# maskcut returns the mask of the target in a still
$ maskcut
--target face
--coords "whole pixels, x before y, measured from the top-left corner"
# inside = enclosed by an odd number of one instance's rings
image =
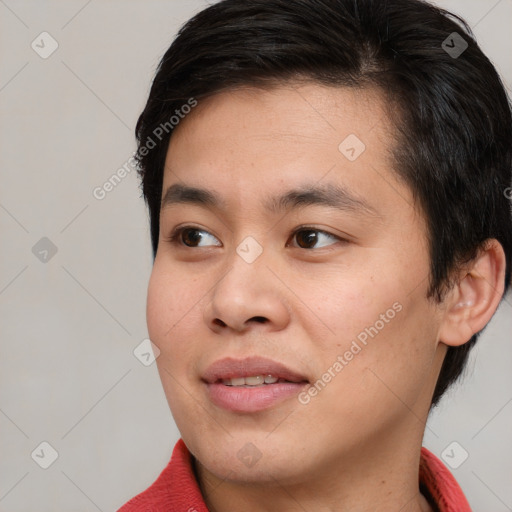
[[[156,361],[169,404],[184,441],[206,471],[217,477],[253,482],[278,480],[293,482],[361,462],[362,454],[389,456],[409,441],[419,445],[440,361],[438,339],[440,314],[427,298],[429,263],[424,217],[414,208],[411,192],[395,177],[390,159],[392,130],[379,92],[309,85],[282,86],[267,90],[247,89],[221,93],[201,102],[178,126],[170,142],[164,176],[159,245],[149,286],[147,315],[150,338],[162,351]]]

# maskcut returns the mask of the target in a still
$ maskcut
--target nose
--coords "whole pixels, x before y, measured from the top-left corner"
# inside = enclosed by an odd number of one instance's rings
[[[277,331],[285,328],[290,320],[289,308],[285,296],[285,288],[268,267],[263,257],[252,263],[248,263],[235,254],[231,261],[231,265],[224,277],[219,280],[213,288],[211,301],[206,305],[203,316],[206,323],[210,329],[217,333],[229,331],[243,332],[250,329],[262,329],[266,332]]]

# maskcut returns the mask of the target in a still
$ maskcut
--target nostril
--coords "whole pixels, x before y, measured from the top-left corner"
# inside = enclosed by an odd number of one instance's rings
[[[215,322],[213,323],[222,327],[224,327],[228,324],[226,324],[221,320],[217,318],[212,322]]]
[[[259,323],[264,323],[268,320],[264,317],[258,316],[256,316],[251,319]]]

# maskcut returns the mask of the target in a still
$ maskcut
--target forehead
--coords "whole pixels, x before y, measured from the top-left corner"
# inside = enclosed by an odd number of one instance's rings
[[[197,107],[182,120],[171,137],[164,174],[164,195],[169,186],[178,183],[217,191],[219,196],[233,194],[248,207],[255,196],[276,195],[287,189],[313,184],[342,186],[361,198],[374,196],[376,186],[381,188],[381,198],[396,202],[396,194],[409,195],[396,180],[390,158],[393,141],[393,129],[386,112],[387,106],[382,94],[376,89],[335,88],[312,84],[289,84],[266,89],[246,88],[223,92],[200,101]],[[393,181],[393,186],[382,186]]]
[[[329,144],[351,133],[358,134],[362,138],[368,139],[369,132],[374,132],[372,136],[387,135],[390,143],[392,127],[387,115],[387,101],[380,89],[375,87],[367,88],[329,87],[314,83],[295,84],[291,83],[264,88],[246,87],[221,92],[200,100],[197,107],[181,121],[174,131],[171,141],[171,145],[178,140],[193,135],[196,140],[200,138],[205,141],[225,138],[224,134],[237,135],[233,140],[258,137],[266,137],[276,142],[287,142],[290,146],[304,144],[308,142]]]

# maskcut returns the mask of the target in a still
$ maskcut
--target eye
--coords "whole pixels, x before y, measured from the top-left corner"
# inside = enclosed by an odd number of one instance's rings
[[[169,238],[169,242],[191,248],[201,247],[218,246],[222,245],[216,237],[207,231],[196,227],[188,226],[175,229]],[[296,230],[291,237],[296,239],[295,247],[306,249],[316,249],[328,246],[342,240],[338,237],[327,232],[313,228],[303,228]]]
[[[170,237],[169,241],[176,244],[184,245],[187,247],[204,247],[213,245],[216,246],[221,246],[221,244],[215,236],[208,232],[208,231],[193,227],[182,227],[175,230]]]
[[[298,247],[304,249],[320,248],[331,245],[341,240],[340,238],[324,231],[312,228],[301,228],[293,233],[292,238],[296,239]]]

